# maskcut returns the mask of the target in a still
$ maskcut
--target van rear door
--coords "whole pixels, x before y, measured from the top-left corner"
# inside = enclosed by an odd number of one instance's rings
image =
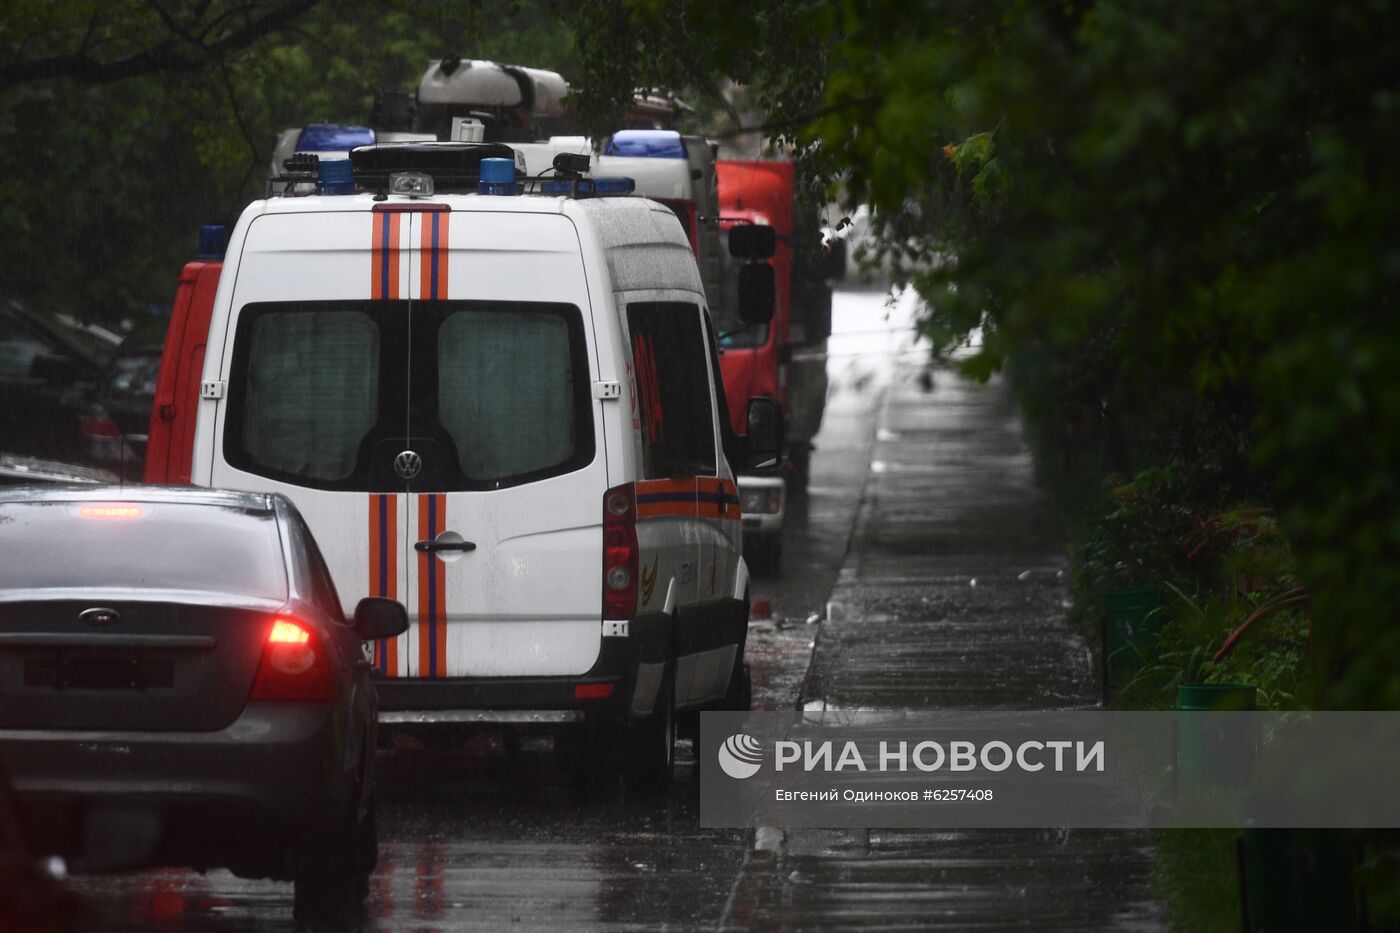
[[[588,297],[578,237],[570,221],[555,213],[472,213],[424,216],[422,294],[413,304],[409,397],[414,450],[422,452],[422,473],[409,482],[411,550],[405,602],[418,622],[407,645],[409,668],[422,677],[579,675],[591,669],[601,648],[602,502],[607,480],[601,405],[591,393],[596,367]]]
[[[602,492],[607,486],[600,407],[592,398],[594,344],[578,238],[570,222],[557,214],[452,213],[429,203],[404,212],[266,215],[253,223],[244,252],[233,304],[238,314],[228,372],[228,416],[216,431],[213,484],[284,492],[297,503],[321,545],[348,610],[364,594],[397,597],[410,610],[410,632],[378,650],[375,663],[384,676],[426,677],[567,675],[585,673],[597,658],[601,636]]]

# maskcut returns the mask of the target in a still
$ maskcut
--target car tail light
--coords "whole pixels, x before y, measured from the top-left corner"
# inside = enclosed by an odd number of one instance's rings
[[[250,694],[249,700],[278,701],[328,701],[334,698],[334,684],[328,659],[319,638],[301,623],[285,618],[277,618],[273,622],[265,642]]]
[[[608,489],[604,496],[603,519],[603,618],[614,620],[628,619],[634,614],[637,602],[638,550],[635,491],[632,483]]]
[[[86,519],[114,520],[140,519],[145,512],[139,505],[127,504],[85,504],[78,507],[79,516]]]

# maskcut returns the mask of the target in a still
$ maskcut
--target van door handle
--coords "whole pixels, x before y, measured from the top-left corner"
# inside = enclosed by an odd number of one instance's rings
[[[467,541],[450,541],[422,540],[414,544],[415,551],[430,553],[441,551],[457,551],[468,552],[473,551],[478,547],[475,543]]]

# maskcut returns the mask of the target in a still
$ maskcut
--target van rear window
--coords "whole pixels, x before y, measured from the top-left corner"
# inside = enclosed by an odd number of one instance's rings
[[[361,442],[379,417],[379,334],[375,322],[365,313],[349,309],[270,312],[258,315],[252,322],[244,387],[246,392],[239,443],[252,462],[271,471],[325,481],[345,480],[354,472]]]
[[[501,488],[568,472],[588,464],[594,455],[593,418],[581,313],[574,305],[520,302],[440,301],[251,303],[241,311],[235,342],[223,451],[230,466],[291,484],[313,488],[380,491],[455,491]],[[418,454],[421,471],[406,480],[394,464],[404,450]]]
[[[439,419],[454,443],[462,472],[485,482],[546,470],[572,458],[578,441],[568,324],[556,314],[523,311],[478,310],[446,313],[436,336]]]

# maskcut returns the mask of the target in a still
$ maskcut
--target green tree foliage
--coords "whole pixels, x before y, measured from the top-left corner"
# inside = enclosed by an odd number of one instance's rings
[[[1400,707],[1400,320],[1395,305],[1400,269],[1400,148],[1400,17],[1386,0],[1321,5],[1309,0],[1062,0],[1046,3],[1023,0],[842,0],[830,4],[784,2],[787,49],[822,49],[793,65],[763,56],[774,43],[766,12],[728,0],[665,4],[612,0],[634,31],[622,46],[648,53],[621,60],[607,43],[583,46],[586,92],[609,93],[687,68],[700,75],[724,68],[743,80],[764,82],[780,120],[829,167],[838,167],[849,198],[871,204],[880,216],[885,253],[914,262],[914,282],[930,303],[923,328],[938,346],[954,344],[975,326],[985,328],[984,350],[967,368],[984,377],[1008,362],[1026,391],[1033,429],[1064,451],[1098,446],[1099,466],[1113,470],[1173,463],[1227,499],[1262,491],[1277,508],[1312,599],[1315,663],[1327,704]],[[792,85],[816,67],[820,88]],[[608,81],[591,82],[606,62]]]
[[[343,0],[334,4],[295,0],[125,0],[120,2],[21,0],[0,8],[0,225],[7,258],[0,265],[0,295],[21,298],[36,307],[69,310],[88,320],[114,321],[169,302],[179,268],[193,253],[199,224],[234,221],[243,207],[261,193],[277,132],[311,122],[366,122],[378,88],[413,89],[430,60],[449,53],[569,70],[573,37],[550,2],[457,3],[446,0]]]

